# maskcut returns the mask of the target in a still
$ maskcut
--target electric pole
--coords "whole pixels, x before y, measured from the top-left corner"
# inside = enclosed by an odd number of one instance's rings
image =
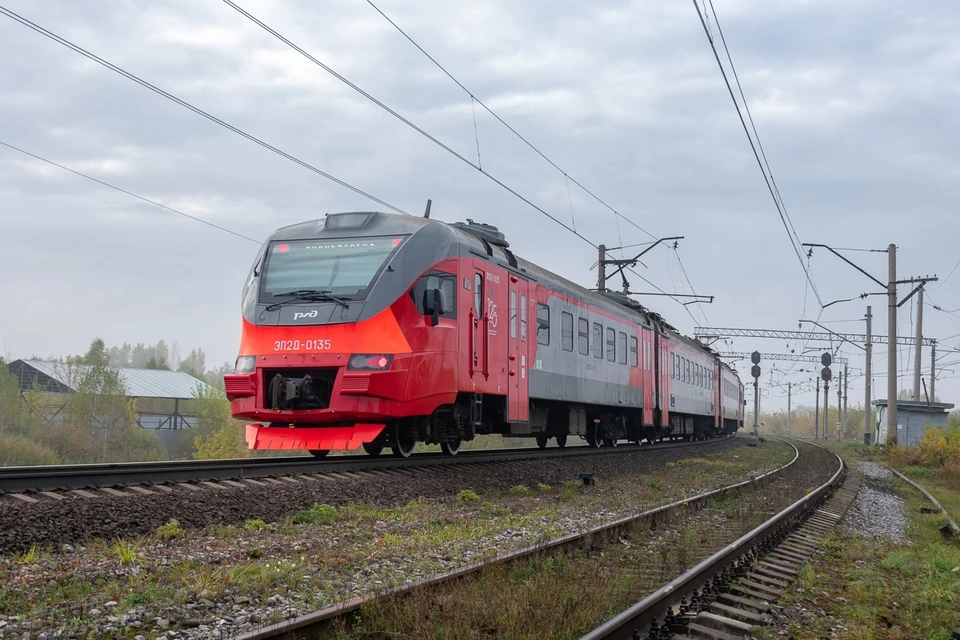
[[[843,420],[842,437],[845,438],[846,434],[846,429],[849,428],[848,423],[848,378],[849,372],[848,367],[845,363],[844,368],[844,382],[843,405]]]
[[[871,427],[872,423],[871,416],[872,411],[871,406],[871,392],[872,342],[872,338],[871,334],[872,326],[872,308],[868,304],[866,316],[866,345],[865,368],[865,390],[864,445],[869,446],[871,443]]]
[[[934,341],[931,347],[931,352],[930,393],[930,402],[936,402],[935,390],[936,368],[936,341]]]
[[[838,402],[837,411],[837,438],[838,442],[841,438],[842,424],[842,414],[841,410],[842,404],[842,391],[843,389],[839,377],[842,377],[842,374],[839,374],[837,385]]]
[[[917,292],[916,339],[913,388],[913,401],[920,401],[920,388],[922,352],[921,350],[922,340],[923,297],[925,285],[921,284]]]
[[[605,291],[606,275],[606,269],[605,269],[607,261],[606,256],[606,248],[604,244],[599,244],[598,251],[599,256],[598,261],[598,292],[602,293]]]
[[[819,429],[820,409],[819,405],[820,379],[818,376],[816,379],[815,404],[815,440],[819,438]]]
[[[786,420],[787,435],[790,436],[791,434],[791,399],[792,383],[788,381],[788,404]]]
[[[898,395],[896,334],[897,316],[896,249],[896,245],[892,243],[888,247],[888,268],[889,272],[888,293],[888,356],[887,389],[887,423],[886,444],[891,445],[897,441],[897,393]]]

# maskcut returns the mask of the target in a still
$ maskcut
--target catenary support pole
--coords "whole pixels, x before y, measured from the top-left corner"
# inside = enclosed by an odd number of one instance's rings
[[[788,382],[788,403],[786,420],[787,436],[791,435],[791,399],[792,383]]]
[[[872,400],[871,393],[872,375],[871,371],[872,365],[872,308],[868,304],[866,316],[866,338],[865,373],[865,394],[864,417],[864,445],[870,446],[871,442],[872,422],[871,416],[872,412]]]
[[[897,374],[897,346],[896,342],[897,320],[896,250],[896,244],[889,244],[888,249],[888,267],[889,271],[888,294],[888,339],[887,390],[886,433],[885,444],[891,445],[897,442],[897,427],[898,423],[897,408],[898,383]]]
[[[816,379],[815,404],[815,439],[819,439],[819,431],[820,409],[819,403],[820,383],[820,379],[819,375]]]
[[[921,391],[920,386],[922,359],[922,328],[924,288],[922,284],[917,292],[916,337],[916,342],[914,366],[913,393],[913,401],[921,401]]]
[[[931,346],[931,359],[930,382],[929,388],[930,390],[930,402],[936,402],[935,388],[936,378],[936,344],[935,340]]]
[[[840,440],[842,437],[841,433],[843,428],[842,425],[842,414],[841,410],[843,398],[843,386],[841,378],[843,377],[842,373],[838,375],[837,384],[837,393],[838,397],[837,412],[837,440]]]
[[[598,248],[598,292],[604,292],[606,279],[605,269],[606,263],[606,248],[604,244],[600,244]]]
[[[842,432],[841,437],[845,439],[847,435],[846,431],[849,427],[848,420],[848,395],[849,391],[848,378],[849,372],[848,367],[845,363],[844,368],[843,417],[842,424]]]

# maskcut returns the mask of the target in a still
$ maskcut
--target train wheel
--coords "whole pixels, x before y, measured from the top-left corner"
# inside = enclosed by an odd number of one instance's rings
[[[324,458],[329,454],[329,450],[310,450],[309,453],[317,458]]]
[[[444,454],[451,456],[454,456],[458,454],[461,443],[461,439],[457,439],[456,441],[452,442],[444,442],[440,443],[441,449]]]
[[[540,449],[545,449],[548,441],[548,437],[545,433],[541,433],[536,435],[536,440],[537,444]]]
[[[586,436],[586,441],[589,447],[594,448],[599,448],[602,444],[602,440],[598,436],[594,429],[588,429]]]
[[[604,444],[614,448],[618,447],[618,438],[614,436],[611,436],[604,438]]]
[[[556,438],[557,445],[560,449],[565,448],[567,440],[567,434],[563,434],[561,435],[557,435]]]
[[[378,456],[383,451],[384,445],[375,441],[368,443],[363,443],[363,448],[368,455],[372,456]]]
[[[394,456],[402,458],[409,458],[412,454],[416,444],[416,439],[402,432],[399,420],[393,424],[392,431],[392,440],[391,448]]]

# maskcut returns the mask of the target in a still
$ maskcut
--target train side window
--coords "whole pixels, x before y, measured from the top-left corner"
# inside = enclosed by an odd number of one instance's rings
[[[483,300],[483,277],[481,273],[476,273],[474,283],[474,296],[475,312],[478,318],[482,318],[484,309]]]
[[[521,326],[520,337],[521,341],[525,342],[527,338],[527,296],[521,296],[520,311],[520,328]]]
[[[594,357],[598,359],[603,359],[603,329],[601,323],[594,323],[592,333],[592,346]]]
[[[573,325],[573,315],[567,312],[561,312],[561,321],[562,349],[565,351],[572,352],[574,348]]]
[[[616,331],[612,328],[607,328],[606,345],[606,359],[611,362],[616,362]]]
[[[517,296],[515,291],[511,291],[509,295],[510,332],[510,339],[517,339]]]
[[[679,356],[676,354],[674,354],[673,361],[673,379],[679,379]]]
[[[578,352],[582,355],[588,355],[589,349],[589,323],[587,319],[580,317],[578,320]]]
[[[635,369],[638,365],[638,342],[636,337],[632,336],[630,338],[630,366]]]
[[[549,306],[537,303],[537,343],[543,345],[549,345],[550,321]]]
[[[617,350],[619,354],[619,363],[625,365],[627,364],[627,335],[623,332],[619,332],[618,337]]]
[[[690,361],[683,357],[684,382],[689,383],[690,381]]]

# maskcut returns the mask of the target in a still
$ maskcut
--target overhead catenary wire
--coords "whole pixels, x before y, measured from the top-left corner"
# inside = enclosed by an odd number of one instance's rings
[[[100,65],[120,75],[241,136],[333,182],[398,213],[411,215],[394,205],[340,179],[238,128],[123,69],[94,54],[87,50],[0,5],[0,13]]]
[[[223,2],[307,59],[394,117],[461,161],[474,169],[520,200],[596,249],[600,247],[575,229],[530,200],[489,172],[482,170],[478,164],[473,162],[415,124],[411,121],[340,74],[308,52],[247,11],[231,0],[223,0]],[[681,305],[694,322],[698,321],[684,304],[628,266],[626,269],[659,292],[669,296]],[[569,179],[583,188],[575,179],[564,173]],[[486,108],[480,100],[476,102]]]
[[[765,156],[758,147],[762,148],[758,136],[756,142],[751,134],[742,110],[737,100],[716,46],[715,41],[706,24],[704,14],[695,0],[692,1],[713,53],[750,145],[782,223],[788,235],[789,240],[808,282],[818,301],[822,307],[823,302],[809,272],[808,267],[804,264],[796,233],[784,206],[768,163],[765,167]],[[717,27],[718,34],[726,49],[726,44],[716,16],[714,11],[714,23]],[[733,73],[739,86],[739,81],[728,50],[727,55]],[[743,96],[745,108],[747,104]]]
[[[182,216],[213,228],[260,245],[263,242],[227,228],[191,215],[164,204],[109,183],[38,155],[0,140],[0,145],[78,176],[124,194],[156,206],[178,215]]]
[[[535,145],[504,120],[501,116],[488,106],[431,55],[403,29],[371,0],[367,0],[367,3],[441,71],[471,98],[520,140],[555,169],[603,206],[613,212],[616,217],[623,220],[654,239],[657,237],[620,212],[568,173],[551,159]]]

